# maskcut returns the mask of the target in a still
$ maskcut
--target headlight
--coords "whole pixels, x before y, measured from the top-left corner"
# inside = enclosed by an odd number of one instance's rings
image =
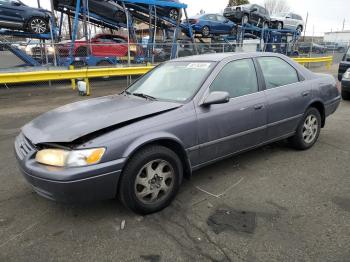
[[[52,166],[63,167],[77,167],[93,165],[99,163],[103,156],[105,152],[105,148],[93,148],[95,149],[77,150],[71,151],[59,149],[45,149],[38,152],[35,159],[39,163]]]
[[[346,79],[350,79],[350,70],[348,70],[344,73],[343,78]]]
[[[54,47],[50,46],[47,48],[48,53],[53,54],[55,51]]]

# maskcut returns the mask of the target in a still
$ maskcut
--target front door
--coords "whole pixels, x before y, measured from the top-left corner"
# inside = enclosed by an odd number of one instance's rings
[[[296,69],[290,64],[281,58],[275,57],[261,57],[256,59],[260,66],[265,82],[266,90],[265,92],[268,104],[267,107],[268,116],[267,139],[270,140],[276,139],[291,134],[296,131],[296,129],[311,99],[311,86],[304,83],[302,77],[298,75]]]
[[[231,98],[228,103],[208,106],[198,106],[197,110],[198,116],[199,150],[202,164],[209,162],[252,147],[261,143],[265,139],[266,131],[267,116],[265,94],[259,88],[255,66],[252,59],[245,59],[229,62],[220,72],[210,87],[210,92],[221,91],[229,92]]]

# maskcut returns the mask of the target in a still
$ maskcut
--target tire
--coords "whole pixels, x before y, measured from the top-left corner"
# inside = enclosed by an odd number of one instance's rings
[[[208,26],[204,26],[202,29],[202,33],[201,33],[203,37],[209,37],[210,35],[210,28]]]
[[[300,25],[299,25],[296,30],[300,33],[303,31],[303,27]]]
[[[345,100],[350,100],[350,92],[344,91],[342,89],[341,93],[342,99]]]
[[[249,22],[249,16],[246,14],[244,14],[242,18],[242,25],[250,23]]]
[[[75,53],[76,57],[87,57],[88,53],[88,51],[87,47],[81,46],[82,47],[78,47]]]
[[[173,8],[169,10],[168,17],[172,19],[173,20],[178,21],[180,18],[180,11],[177,9]]]
[[[171,150],[162,146],[154,145],[143,148],[133,156],[124,168],[122,176],[120,180],[118,196],[121,201],[126,207],[135,212],[143,215],[153,213],[161,210],[168,206],[174,199],[179,189],[183,175],[183,167],[178,155]],[[158,170],[160,164],[165,166]],[[155,201],[151,199],[155,197]],[[167,190],[169,192],[163,192]]]
[[[321,126],[321,116],[319,111],[315,108],[311,107],[306,112],[302,120],[297,128],[296,133],[294,136],[289,139],[290,142],[293,147],[299,150],[306,150],[312,147],[316,142],[317,141],[320,134]]]
[[[278,22],[277,24],[277,28],[278,30],[282,30],[283,28],[283,22]]]
[[[44,18],[38,17],[33,17],[28,21],[27,26],[29,32],[35,34],[44,34],[49,32],[50,30],[48,22]]]
[[[127,23],[127,20],[126,15],[122,10],[121,12],[120,10],[116,12],[114,16],[115,21],[119,23]]]
[[[237,28],[234,26],[230,31],[230,35],[233,36],[237,35]]]

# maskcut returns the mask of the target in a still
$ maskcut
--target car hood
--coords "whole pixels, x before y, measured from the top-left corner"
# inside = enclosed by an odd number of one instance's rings
[[[49,143],[68,143],[95,132],[112,127],[116,128],[120,125],[133,122],[180,107],[183,104],[169,102],[153,101],[143,99],[130,96],[116,95],[92,99],[81,102],[72,103],[48,112],[38,117],[31,122],[25,125],[22,129],[23,134],[34,144]]]

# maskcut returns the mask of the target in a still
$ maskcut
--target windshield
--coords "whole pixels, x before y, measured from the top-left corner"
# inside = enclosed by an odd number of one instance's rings
[[[189,99],[195,94],[202,84],[214,66],[214,62],[168,62],[156,68],[147,74],[126,90],[127,94],[140,96],[141,93],[145,97],[150,97],[158,100],[167,100],[180,102],[184,102]]]

